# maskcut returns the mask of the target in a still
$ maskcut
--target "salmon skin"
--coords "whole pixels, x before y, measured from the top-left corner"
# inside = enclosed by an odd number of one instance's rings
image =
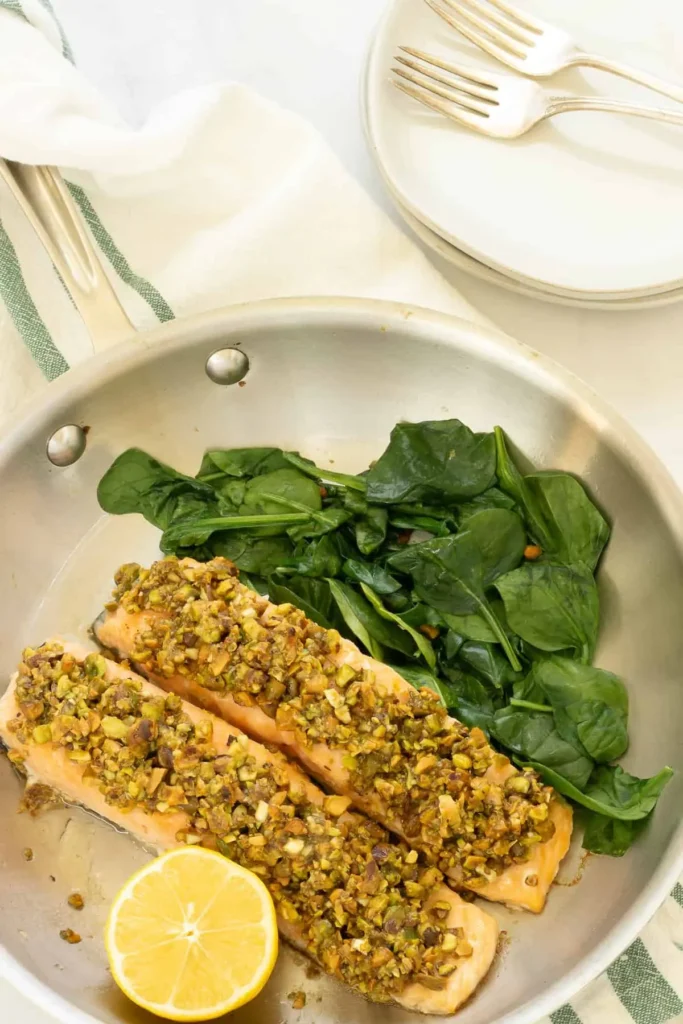
[[[498,926],[490,916],[446,887],[438,870],[420,863],[414,851],[360,814],[348,812],[349,800],[325,794],[279,752],[272,752],[223,721],[140,678],[130,670],[76,645],[57,640],[25,652],[17,673],[0,702],[0,736],[14,764],[32,778],[57,790],[65,800],[84,805],[160,851],[185,843],[199,843],[222,852],[259,875],[273,896],[281,934],[329,973],[369,998],[427,1013],[451,1014],[471,995],[490,968],[496,951]]]
[[[439,867],[456,887],[473,890],[483,897],[540,913],[572,835],[572,810],[534,771],[516,769],[506,756],[493,751],[481,729],[469,729],[446,714],[436,694],[425,688],[416,690],[390,667],[369,657],[335,631],[321,628],[290,604],[277,606],[240,583],[236,568],[224,558],[207,563],[169,558],[155,563],[147,570],[133,563],[118,570],[114,600],[92,627],[98,641],[159,685],[207,709],[260,741],[275,744],[334,792],[349,797],[354,806],[400,836]]]

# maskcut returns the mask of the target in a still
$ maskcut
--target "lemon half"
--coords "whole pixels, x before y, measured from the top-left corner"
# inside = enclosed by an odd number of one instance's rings
[[[105,943],[113,976],[122,991],[135,1003],[156,1015],[178,1021],[209,1020],[236,1009],[256,996],[268,980],[277,958],[278,940],[274,903],[259,877],[217,853],[197,847],[182,847],[157,858],[132,876],[116,897],[105,928]]]

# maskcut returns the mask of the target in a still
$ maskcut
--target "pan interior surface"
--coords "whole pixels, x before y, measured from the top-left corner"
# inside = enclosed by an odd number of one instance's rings
[[[106,518],[97,505],[96,484],[116,454],[135,445],[187,473],[196,473],[205,448],[272,444],[300,451],[323,465],[350,472],[362,469],[385,448],[390,430],[399,420],[458,418],[477,431],[502,425],[517,447],[539,468],[561,468],[579,475],[613,523],[613,536],[599,574],[603,616],[597,664],[623,676],[629,690],[632,744],[623,764],[637,775],[653,775],[665,762],[677,770],[646,832],[624,859],[591,857],[577,886],[578,850],[540,917],[488,905],[510,937],[487,982],[457,1017],[461,1024],[531,1023],[563,1001],[620,952],[662,898],[681,858],[680,808],[683,804],[683,701],[681,697],[683,578],[680,498],[652,455],[578,384],[527,351],[461,321],[386,304],[275,304],[164,326],[153,343],[138,342],[51,391],[46,402],[16,428],[0,452],[0,548],[3,576],[0,656],[3,680],[9,679],[24,645],[36,646],[54,632],[82,638],[110,592],[114,570],[125,561],[149,561],[158,555],[158,532],[138,517]],[[151,1021],[118,993],[107,970],[101,932],[111,898],[148,852],[79,809],[56,810],[36,819],[16,814],[21,788],[4,757],[0,764],[0,942],[11,956],[15,978],[25,971],[26,990],[55,993],[53,1010],[65,1020]],[[419,1018],[396,1008],[375,1008],[325,977],[315,976],[299,955],[283,949],[276,971],[260,997],[231,1016],[235,1024],[307,1023],[401,1024]],[[44,445],[53,432],[68,423],[88,427],[85,452],[72,466],[57,468],[48,461]],[[204,370],[212,351],[227,346],[240,348],[248,358],[249,372],[238,385],[220,386]],[[294,1012],[286,996],[295,988],[307,992],[306,1010]],[[85,895],[86,908],[77,914],[65,902],[74,889]],[[83,942],[71,947],[58,937],[66,926],[81,932]],[[34,850],[30,863],[21,853],[25,847]]]

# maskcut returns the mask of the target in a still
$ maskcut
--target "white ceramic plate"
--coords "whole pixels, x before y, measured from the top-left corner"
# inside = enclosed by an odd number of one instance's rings
[[[406,223],[423,243],[452,265],[480,279],[524,296],[557,304],[594,310],[624,311],[651,308],[672,304],[683,299],[683,288],[675,288],[667,292],[630,298],[608,300],[597,298],[574,298],[535,287],[507,276],[474,259],[446,241],[423,224],[396,200],[396,207]]]
[[[670,291],[650,295],[610,299],[579,296],[547,290],[537,282],[507,276],[502,272],[478,261],[444,239],[425,225],[409,210],[402,204],[400,198],[392,192],[389,182],[384,176],[384,182],[398,212],[410,229],[427,247],[456,268],[488,283],[500,286],[509,291],[535,299],[572,307],[614,311],[649,308],[672,304],[683,299],[683,287],[674,288]],[[367,141],[372,153],[379,163],[379,159],[369,128],[367,113],[367,71],[372,46],[368,52],[361,92],[361,118]]]
[[[514,143],[485,138],[417,105],[391,85],[389,71],[398,45],[405,44],[475,65],[502,68],[446,25],[420,0],[396,0],[381,26],[369,59],[367,81],[367,121],[376,156],[391,190],[414,217],[452,244],[483,264],[548,290],[603,300],[669,292],[683,282],[683,130],[611,115],[573,114],[544,124]],[[518,0],[526,9],[570,30],[584,47],[632,62],[674,80],[683,80],[683,6],[672,0],[652,0],[645,6],[637,0],[575,0],[570,6],[559,0]],[[594,92],[654,105],[676,106],[664,98],[602,72],[575,70],[552,80],[553,89],[587,93]]]

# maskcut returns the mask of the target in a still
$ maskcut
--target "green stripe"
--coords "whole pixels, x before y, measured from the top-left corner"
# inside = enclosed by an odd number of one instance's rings
[[[570,1005],[565,1005],[550,1015],[551,1024],[582,1024],[581,1019],[575,1011]]]
[[[106,256],[121,279],[138,293],[148,304],[161,323],[175,318],[175,313],[157,289],[147,280],[134,272],[126,259],[101,221],[86,194],[80,187],[67,182],[70,191],[88,224],[101,250]],[[56,16],[50,0],[40,0],[41,5],[49,12],[54,21],[59,32],[64,57],[74,63],[73,53],[59,21]],[[0,4],[26,16],[21,7],[19,0],[0,0]]]
[[[39,0],[44,9],[48,11],[54,21],[59,33],[62,49],[62,55],[73,64],[75,63],[73,53],[61,25],[56,16],[50,0]]]
[[[659,972],[641,939],[637,939],[622,956],[617,959],[607,970],[607,974],[619,999],[637,1024],[665,1024],[683,1012],[683,1004],[664,976]]]
[[[26,287],[14,246],[0,222],[0,294],[21,337],[46,378],[52,380],[69,369],[69,365],[55,346],[45,324],[40,315]]]
[[[681,883],[677,883],[673,890],[671,894],[675,901],[683,908],[683,886]]]
[[[131,287],[145,300],[161,322],[174,319],[175,315],[172,309],[154,286],[148,281],[135,273],[107,230],[102,223],[83,189],[71,182],[67,182],[70,193],[78,205],[98,244],[122,280]]]
[[[52,380],[69,369],[69,365],[56,347],[27,289],[15,249],[1,222],[0,223],[0,295],[20,336],[47,380]],[[0,7],[26,17],[19,0],[0,0]]]

